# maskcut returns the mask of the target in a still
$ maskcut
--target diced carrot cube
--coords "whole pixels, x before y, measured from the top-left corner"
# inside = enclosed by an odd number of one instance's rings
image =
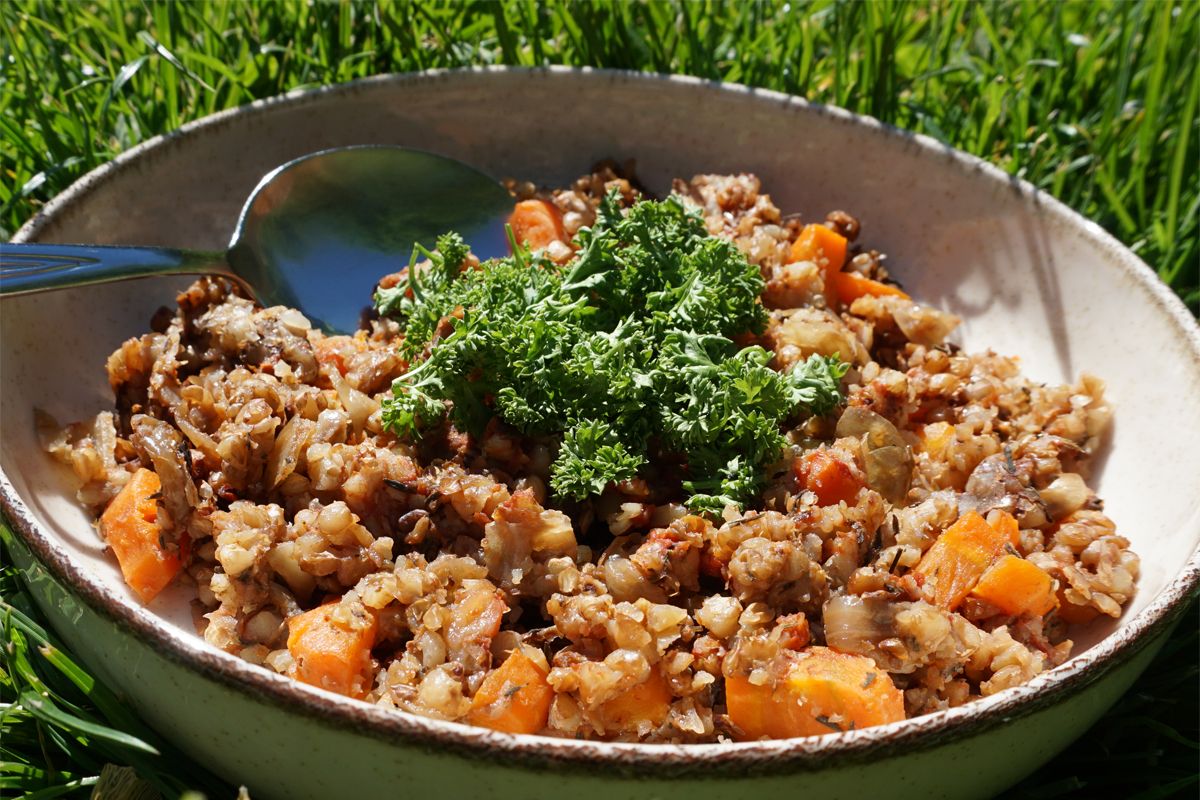
[[[555,693],[547,680],[548,672],[518,649],[513,650],[502,665],[488,674],[474,697],[466,721],[470,724],[510,733],[534,734],[545,727]]]
[[[143,468],[137,470],[101,515],[100,524],[107,541],[117,558],[126,582],[148,603],[163,590],[180,571],[179,554],[166,552],[160,544],[160,533],[157,523],[157,509],[154,495],[161,491],[161,481],[153,471]]]
[[[748,741],[766,736],[775,739],[820,735],[883,724],[904,719],[903,693],[896,688],[888,674],[867,657],[845,654],[823,647],[814,646],[796,654],[774,687],[754,684],[745,676],[726,677],[725,691],[729,717],[745,734]]]
[[[294,662],[288,673],[291,677],[302,682],[348,696],[361,698],[371,690],[370,663],[370,652],[375,642],[376,618],[364,609],[358,615],[352,612],[348,620],[339,619],[335,614],[337,603],[328,603],[288,619],[287,647]]]
[[[876,297],[889,296],[896,296],[907,299],[908,295],[898,288],[851,272],[838,272],[834,276],[839,302],[848,305],[860,297],[871,295]]]
[[[532,199],[516,203],[513,214],[508,218],[516,240],[532,250],[544,249],[555,241],[566,243],[571,241],[562,224],[562,212],[553,204],[543,200]]]
[[[810,224],[803,228],[798,238],[792,243],[791,258],[792,262],[805,261],[814,263],[824,271],[825,294],[829,306],[835,308],[838,302],[838,290],[835,276],[840,272],[845,262],[847,249],[847,240],[827,226],[818,224]]]
[[[1041,616],[1047,613],[1057,605],[1054,589],[1054,581],[1051,576],[1031,562],[1014,555],[1004,555],[985,572],[971,592],[972,596],[988,602],[1010,615],[1015,616],[1028,613]]]
[[[965,514],[939,537],[924,555],[913,572],[923,584],[931,589],[935,604],[946,610],[953,611],[970,592],[990,565],[1005,551],[1006,538],[982,518],[977,512],[972,511]]]
[[[852,507],[863,483],[857,479],[848,466],[840,460],[821,450],[811,450],[792,464],[797,473],[799,488],[813,492],[817,497],[819,505],[824,506],[835,505],[843,501]]]
[[[1019,545],[1020,539],[1019,525],[1014,517],[1006,511],[1000,510],[995,510],[988,514],[988,522],[1007,542],[1015,548]]]

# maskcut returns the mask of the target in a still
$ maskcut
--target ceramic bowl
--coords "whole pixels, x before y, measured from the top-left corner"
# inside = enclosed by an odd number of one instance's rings
[[[1119,619],[1076,631],[1076,657],[1022,686],[947,712],[860,731],[789,741],[683,747],[623,745],[500,734],[379,709],[291,681],[206,646],[192,628],[187,587],[176,587],[145,608],[122,582],[114,561],[104,556],[68,472],[38,451],[32,408],[44,408],[63,421],[83,419],[113,404],[102,364],[121,340],[148,330],[149,319],[187,281],[153,279],[2,300],[2,424],[0,495],[12,532],[4,534],[39,602],[61,636],[94,672],[125,694],[150,724],[206,766],[261,798],[392,796],[724,798],[810,793],[823,797],[966,798],[994,795],[1055,755],[1108,709],[1153,658],[1196,585],[1200,562],[1200,428],[1194,408],[1200,393],[1200,332],[1184,307],[1141,261],[1095,225],[1002,171],[926,138],[784,95],[684,78],[597,71],[500,69],[389,76],[289,95],[212,116],[144,144],[82,178],[19,231],[16,241],[165,245],[217,249],[227,242],[242,202],[265,172],[292,158],[331,147],[371,143],[407,145],[454,156],[497,176],[562,186],[602,157],[634,158],[649,190],[665,194],[673,177],[746,171],[758,174],[779,208],[820,220],[829,209],[844,208],[863,221],[863,242],[889,254],[890,269],[916,298],[964,317],[959,344],[1016,355],[1035,380],[1064,382],[1086,369],[1106,379],[1116,421],[1097,466],[1098,492],[1143,563],[1138,593]]]

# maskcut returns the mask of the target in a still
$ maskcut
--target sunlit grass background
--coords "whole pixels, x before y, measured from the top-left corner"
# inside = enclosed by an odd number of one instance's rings
[[[76,178],[134,144],[207,114],[281,92],[390,72],[497,64],[561,64],[685,73],[779,90],[857,111],[926,134],[992,161],[1086,214],[1126,243],[1196,308],[1197,220],[1197,92],[1198,2],[965,3],[961,2],[628,3],[492,2],[420,3],[383,1],[376,3],[231,2],[57,3],[4,2],[3,94],[0,103],[5,181],[0,189],[0,227],[9,235],[43,203]]]
[[[1103,226],[1141,256],[1196,312],[1200,311],[1200,193],[1197,106],[1200,89],[1200,2],[798,2],[783,3],[583,2],[30,2],[3,0],[0,51],[0,237],[6,238],[72,181],[125,149],[201,116],[283,92],[390,72],[500,64],[560,64],[683,73],[784,91],[877,117],[979,155],[1048,192]],[[164,748],[58,650],[41,655],[37,617],[10,571],[0,583],[3,600],[29,617],[9,616],[0,677],[0,794],[31,792],[35,798],[87,795],[105,763],[132,764],[169,797],[189,786],[223,797],[233,791],[177,756],[157,757],[112,732],[118,730]],[[1005,796],[1013,798],[1164,798],[1195,791],[1197,776],[1197,618],[1194,606],[1159,661],[1113,711],[1065,754]],[[31,705],[44,690],[65,718]]]

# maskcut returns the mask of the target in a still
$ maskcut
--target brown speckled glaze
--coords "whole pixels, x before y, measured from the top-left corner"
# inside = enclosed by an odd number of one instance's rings
[[[841,206],[863,218],[865,243],[891,253],[895,269],[918,298],[955,311],[966,318],[963,335],[976,348],[1019,353],[1029,373],[1049,379],[1071,378],[1085,367],[1111,380],[1118,393],[1117,426],[1130,425],[1133,403],[1120,404],[1121,383],[1087,347],[1111,323],[1115,308],[1098,288],[1094,304],[1076,262],[1083,258],[1101,265],[1146,318],[1174,339],[1155,359],[1164,404],[1200,388],[1200,331],[1183,305],[1151,270],[1100,228],[988,163],[871,119],[779,94],[685,78],[586,70],[513,70],[512,68],[388,76],[284,96],[189,123],[180,131],[148,141],[89,174],[51,202],[18,232],[13,241],[116,243],[138,235],[138,243],[214,248],[223,245],[242,201],[267,169],[302,154],[342,144],[397,143],[443,152],[493,172],[560,184],[605,155],[639,157],[639,172],[654,191],[685,170],[755,171],[782,209],[812,214]],[[208,647],[199,638],[163,623],[110,580],[101,580],[64,531],[78,531],[77,520],[60,521],[40,499],[74,490],[60,477],[35,476],[41,454],[29,451],[27,434],[4,451],[0,503],[19,540],[44,566],[24,565],[29,580],[59,582],[95,615],[152,649],[167,664],[183,666],[252,703],[266,703],[300,725],[312,723],[312,736],[339,730],[404,749],[496,765],[496,775],[525,773],[522,793],[552,793],[569,776],[682,782],[736,795],[779,775],[853,773],[852,767],[953,748],[1074,702],[1078,712],[1095,719],[1104,707],[1078,711],[1079,699],[1097,684],[1126,686],[1146,664],[1196,588],[1200,576],[1200,501],[1139,531],[1137,518],[1116,519],[1153,568],[1157,589],[1109,629],[1081,633],[1087,650],[1031,682],[967,706],[891,725],[821,737],[734,745],[655,747],[514,736],[390,712],[296,683]],[[47,300],[45,307],[6,301],[4,360],[37,363],[36,336],[17,341],[20,320],[51,312],[71,313],[72,299]],[[170,302],[170,282],[96,291],[101,309],[109,295],[142,307],[147,321],[159,303]],[[1199,479],[1189,465],[1162,466],[1154,477],[1167,491],[1200,497]],[[30,422],[32,401],[14,389],[4,396],[5,439]],[[1101,457],[1102,481],[1123,459],[1147,458],[1118,435],[1111,455]],[[869,162],[843,171],[821,165],[822,154],[844,141],[837,158]],[[621,120],[575,121],[589,106],[610,97],[604,114],[627,115]],[[104,336],[127,336],[125,315],[92,322]],[[542,112],[566,130],[559,135],[540,134],[526,115]],[[58,400],[80,416],[103,406],[93,390],[84,401]],[[1135,358],[1112,346],[1114,370]],[[87,319],[66,322],[88,338]],[[163,699],[132,697],[141,708]]]

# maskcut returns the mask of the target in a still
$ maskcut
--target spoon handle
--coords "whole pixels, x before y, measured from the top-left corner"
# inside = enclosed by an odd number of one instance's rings
[[[14,295],[158,275],[185,274],[215,274],[228,278],[245,287],[245,282],[231,270],[224,253],[147,247],[0,243],[0,295]]]

